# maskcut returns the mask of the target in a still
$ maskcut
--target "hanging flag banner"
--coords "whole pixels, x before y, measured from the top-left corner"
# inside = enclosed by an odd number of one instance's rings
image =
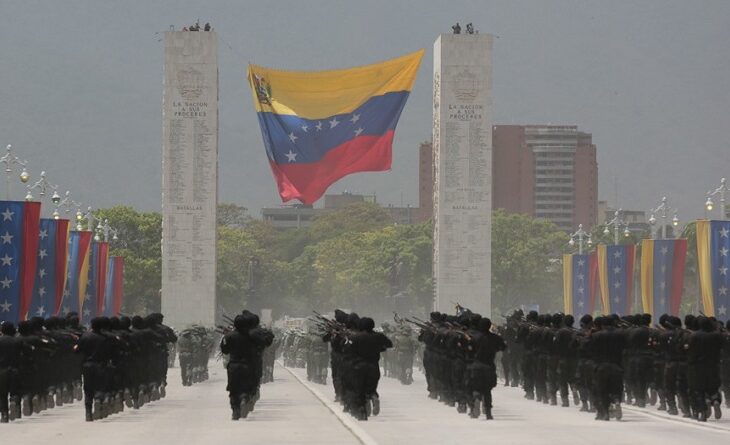
[[[86,291],[86,284],[88,281],[88,255],[92,237],[92,233],[87,231],[71,231],[69,237],[69,255],[67,271],[68,271],[67,282],[60,314],[64,315],[70,312],[80,313],[83,306],[82,301]]]
[[[597,257],[595,253],[589,254],[563,254],[563,261],[564,313],[579,316],[586,314],[592,314],[595,308],[595,302],[597,287],[598,264]]]
[[[66,283],[68,272],[68,263],[69,233],[69,220],[65,219],[56,220],[55,249],[54,267],[55,281],[51,295],[53,299],[52,314],[57,316],[60,311],[66,287]]]
[[[96,296],[96,309],[95,316],[103,316],[106,291],[107,270],[109,259],[108,253],[109,247],[108,242],[98,242],[97,245],[97,254],[95,260],[95,282],[96,288],[95,292]]]
[[[10,321],[16,323],[27,318],[33,296],[38,250],[41,203],[37,202],[11,201],[0,201],[0,321]]]
[[[698,220],[696,229],[699,278],[704,313],[709,316],[714,316],[723,321],[728,319],[728,311],[730,304],[730,221],[720,221]]]
[[[285,202],[296,198],[305,204],[311,204],[321,197],[329,186],[344,176],[357,172],[390,170],[392,157],[392,144],[397,123],[412,88],[424,50],[381,63],[355,68],[318,72],[282,71],[249,64],[248,76],[268,158],[281,198]]]
[[[641,262],[641,279],[642,303],[644,312],[651,314],[653,319],[657,320],[659,316],[666,313],[671,315],[678,316],[682,298],[684,279],[685,262],[687,247],[687,239],[666,239],[652,240],[646,239],[642,241]]]
[[[635,245],[597,245],[598,271],[602,305],[604,314],[615,313],[619,315],[633,314],[634,276],[635,252]]]
[[[56,242],[58,221],[53,219],[44,219],[40,219],[39,238],[37,253],[37,260],[35,280],[33,295],[29,312],[29,316],[38,316],[44,318],[52,314],[55,295],[56,275]]]

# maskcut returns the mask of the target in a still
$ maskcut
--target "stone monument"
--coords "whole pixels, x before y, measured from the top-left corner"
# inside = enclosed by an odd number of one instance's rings
[[[492,37],[487,34],[442,34],[434,44],[433,150],[434,154],[434,250],[435,310],[453,313],[455,303],[487,316],[491,316],[491,228],[492,182],[491,71]]]
[[[162,197],[162,310],[167,324],[178,328],[194,323],[210,326],[215,324],[216,308],[216,229],[218,149],[218,89],[217,36],[215,32],[172,32],[165,32],[164,43],[165,50],[163,110]]]

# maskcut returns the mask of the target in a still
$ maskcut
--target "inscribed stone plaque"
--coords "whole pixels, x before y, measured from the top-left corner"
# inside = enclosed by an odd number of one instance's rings
[[[166,32],[163,103],[162,205],[163,223],[162,248],[162,308],[166,323],[176,327],[197,323],[211,326],[215,323],[216,237],[218,127],[218,92],[217,37],[215,32]]]

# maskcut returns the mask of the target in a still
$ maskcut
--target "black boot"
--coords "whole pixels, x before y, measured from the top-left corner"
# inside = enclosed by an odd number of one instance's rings
[[[235,421],[239,420],[241,416],[241,412],[240,408],[232,408],[232,415],[231,420]]]
[[[493,420],[492,411],[491,412],[491,407],[485,407],[485,411],[486,419],[489,420]]]
[[[8,412],[3,412],[1,413],[0,414],[0,423],[8,423],[9,421],[9,416]]]
[[[92,409],[89,407],[85,409],[85,420],[88,422],[92,422],[94,419],[93,412],[92,414]]]

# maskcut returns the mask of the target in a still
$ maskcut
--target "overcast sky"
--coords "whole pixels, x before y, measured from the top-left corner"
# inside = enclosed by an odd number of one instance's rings
[[[647,210],[666,195],[684,220],[703,216],[705,192],[730,173],[730,1],[425,1],[365,0],[357,1],[152,1],[87,0],[71,1],[0,0],[0,145],[13,144],[35,175],[46,169],[49,179],[88,205],[104,207],[122,203],[144,210],[160,210],[162,53],[161,33],[174,24],[178,29],[197,20],[211,21],[219,36],[220,108],[219,170],[220,200],[247,206],[257,216],[261,207],[281,204],[267,161],[245,74],[246,63],[297,70],[331,69],[373,63],[426,47],[427,51],[416,84],[397,129],[392,172],[355,174],[336,183],[329,192],[376,193],[380,203],[417,205],[418,143],[431,138],[433,41],[455,22],[472,22],[479,31],[496,35],[493,59],[494,124],[577,124],[582,131],[591,132],[598,149],[599,197],[614,203],[617,183],[619,207]],[[22,198],[20,187],[15,186],[16,198]]]

